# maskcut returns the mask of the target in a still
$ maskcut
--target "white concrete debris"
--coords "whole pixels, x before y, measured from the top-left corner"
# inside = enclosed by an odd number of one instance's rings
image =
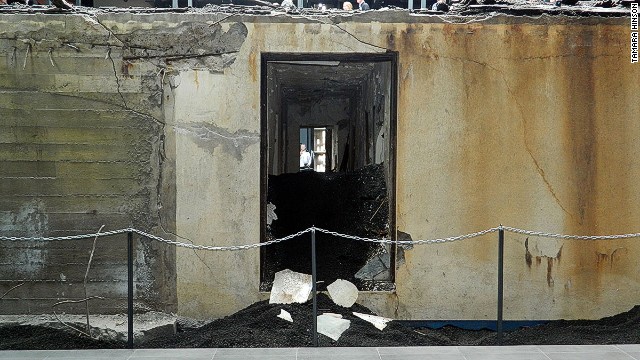
[[[356,312],[353,312],[353,316],[354,315],[372,324],[377,328],[380,330],[382,330],[386,327],[388,322],[392,321],[393,319],[378,316],[365,314]]]
[[[322,314],[317,317],[317,331],[322,334],[330,338],[335,341],[338,341],[343,332],[347,330],[350,326],[350,321],[345,319],[335,317],[335,316],[327,314]]]
[[[336,318],[340,318],[340,319],[344,317],[340,314],[332,313],[323,313],[323,315],[331,316]]]
[[[293,320],[290,314],[290,313],[283,309],[281,309],[281,311],[279,315],[277,315],[277,317],[282,319],[293,323]]]
[[[308,300],[312,289],[312,275],[300,273],[286,269],[275,273],[274,280],[269,301],[270,304],[280,304],[303,303]]]
[[[340,279],[338,279],[331,284],[327,286],[327,289],[331,298],[337,305],[345,307],[351,307],[356,301],[358,297],[358,290],[356,286],[352,283],[348,281]]]
[[[267,224],[270,225],[271,225],[273,221],[277,220],[278,218],[275,212],[276,207],[274,204],[270,203],[268,203],[267,206]]]

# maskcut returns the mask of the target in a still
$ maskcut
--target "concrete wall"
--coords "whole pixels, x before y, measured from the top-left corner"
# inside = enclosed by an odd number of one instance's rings
[[[0,137],[0,234],[11,236],[56,236],[95,233],[104,225],[103,232],[130,226],[161,234],[161,163],[163,159],[163,127],[162,86],[155,67],[149,64],[133,67],[122,60],[122,48],[109,32],[93,20],[77,16],[0,16]],[[94,239],[65,241],[25,242],[2,242],[0,249],[0,294],[21,283],[26,283],[2,299],[0,313],[39,313],[52,311],[51,305],[58,301],[85,297],[83,283]],[[87,296],[104,296],[106,300],[91,300],[90,309],[94,312],[121,312],[126,309],[127,282],[125,234],[97,240],[86,291]],[[136,306],[141,309],[150,308],[175,311],[175,250],[169,247],[136,238]],[[58,312],[72,312],[84,304],[58,307]]]
[[[638,232],[640,184],[635,180],[640,174],[640,144],[634,140],[640,133],[637,117],[640,104],[634,100],[640,89],[640,67],[629,64],[626,19],[611,21],[611,25],[582,23],[578,21],[543,19],[531,24],[411,26],[386,34],[387,44],[401,52],[400,77],[398,160],[398,227],[416,238],[445,236],[475,231],[500,224],[552,232],[579,234],[604,234]],[[507,234],[505,317],[519,319],[600,317],[624,311],[639,303],[636,254],[640,251],[638,239],[605,242],[563,241],[530,237],[527,245],[525,236]],[[398,270],[399,316],[422,318],[434,313],[446,318],[494,318],[496,234],[440,247],[418,247],[406,254],[407,263]],[[408,94],[425,94],[422,105],[409,101]],[[422,161],[410,162],[418,143]],[[422,299],[420,309],[404,299]]]
[[[598,234],[634,232],[640,230],[640,162],[640,126],[636,120],[640,111],[640,68],[629,63],[628,18],[498,17],[458,24],[427,16],[411,16],[403,12],[373,12],[352,17],[332,17],[341,27],[308,19],[294,19],[283,16],[235,16],[218,23],[224,14],[99,14],[92,17],[76,15],[0,15],[0,30],[15,34],[19,40],[3,40],[4,60],[0,68],[15,89],[2,108],[15,119],[36,125],[40,117],[28,115],[22,90],[44,99],[73,85],[92,100],[90,109],[108,105],[122,110],[121,94],[133,110],[124,112],[150,127],[144,134],[160,130],[165,152],[154,154],[164,160],[136,185],[161,190],[167,230],[178,233],[182,240],[200,244],[233,245],[260,241],[260,52],[399,52],[397,167],[397,228],[417,239],[457,235],[503,224],[551,232]],[[640,303],[637,256],[640,252],[638,240],[595,241],[561,241],[506,234],[505,317],[514,319],[595,318],[620,312]],[[417,246],[404,252],[404,261],[398,263],[396,293],[362,293],[360,301],[386,316],[407,319],[491,319],[495,317],[496,233],[479,238],[449,244]],[[223,316],[266,296],[259,292],[259,250],[215,253],[178,249],[176,255],[178,313],[196,317]],[[20,192],[21,184],[2,177],[3,213],[17,213],[26,202],[38,209],[39,194]],[[52,83],[33,78],[23,67],[24,58],[38,60],[41,69],[66,62],[71,79]],[[141,144],[121,140],[112,155],[127,146],[154,150],[154,142]],[[56,107],[82,109],[75,96],[56,101]],[[13,127],[1,146],[10,148],[21,146]],[[102,66],[107,74],[101,81],[83,82],[75,76],[98,74]],[[0,157],[3,169],[20,153],[15,150]],[[47,207],[35,218],[52,217],[55,207]],[[160,232],[154,221],[132,223]],[[156,220],[157,203],[145,207]],[[57,225],[50,230],[70,230],[77,226]],[[103,60],[110,45],[113,64]],[[35,176],[18,165],[19,176]],[[24,219],[19,233],[31,232]],[[24,21],[33,21],[37,29],[27,29]],[[63,42],[82,47],[77,53]],[[73,152],[73,143],[61,147]],[[81,201],[67,205],[86,207]],[[93,68],[84,64],[93,57]],[[86,169],[74,174],[92,174]]]

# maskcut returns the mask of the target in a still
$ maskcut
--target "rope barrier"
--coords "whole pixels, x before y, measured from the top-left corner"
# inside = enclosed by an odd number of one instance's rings
[[[544,237],[551,238],[572,239],[577,240],[607,240],[620,239],[640,237],[640,233],[635,233],[612,235],[593,236],[589,235],[585,236],[579,235],[572,235],[549,233],[526,230],[507,226],[503,226],[504,230],[509,232],[532,236]]]
[[[131,232],[150,239],[170,245],[196,250],[221,251],[228,251],[245,250],[267,246],[286,241],[303,235],[313,231],[317,231],[326,234],[351,240],[385,244],[410,245],[431,244],[451,242],[465,240],[486,235],[501,230],[508,232],[524,235],[550,238],[580,240],[611,240],[632,238],[636,238],[640,237],[640,233],[630,233],[626,234],[594,236],[590,235],[571,235],[533,231],[505,226],[499,226],[484,230],[467,234],[456,236],[424,240],[397,240],[368,238],[345,234],[316,227],[312,227],[284,237],[258,243],[241,245],[225,246],[218,246],[198,245],[170,240],[132,228],[127,228],[97,233],[65,236],[53,237],[16,237],[0,236],[0,241],[51,241],[74,240],[108,236],[127,233]]]

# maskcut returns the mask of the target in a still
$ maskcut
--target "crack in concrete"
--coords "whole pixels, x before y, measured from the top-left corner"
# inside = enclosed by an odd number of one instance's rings
[[[209,128],[201,127],[197,128],[200,130],[204,130],[207,134],[199,134],[198,137],[202,139],[207,139],[211,137],[207,136],[208,135],[212,135],[220,137],[225,139],[230,140],[234,143],[235,146],[238,146],[238,140],[245,139],[257,139],[260,137],[257,135],[247,135],[229,136],[216,132]]]
[[[180,126],[174,126],[177,133],[181,133],[189,136],[194,140],[197,145],[208,151],[213,151],[216,147],[221,145],[226,147],[238,160],[242,160],[243,152],[251,145],[259,142],[260,138],[259,134],[253,133],[246,130],[238,130],[234,134],[225,129],[217,127],[209,123],[200,122],[187,125],[186,127]]]
[[[117,71],[114,60],[113,59],[111,55],[111,48],[109,48],[107,54],[107,56],[110,61],[112,65],[117,87],[117,91],[121,98],[123,103],[123,107],[126,109],[130,109],[129,108],[123,95],[121,91],[121,87],[120,80],[118,76]]]
[[[509,94],[517,105],[518,112],[520,113],[520,118],[523,128],[523,141],[526,152],[532,160],[537,172],[541,178],[554,200],[564,213],[568,215],[571,219],[581,225],[581,223],[576,217],[563,206],[553,187],[547,178],[543,169],[534,155],[530,145],[527,139],[527,125],[526,117],[521,105],[507,81],[505,74],[499,69],[487,63],[475,60],[456,57],[447,57],[441,56],[441,58],[459,61],[462,62],[470,62],[490,69],[500,74],[501,79],[505,85]]]
[[[114,59],[111,55],[111,47],[108,47],[107,53],[107,57],[110,61],[112,65],[114,76],[116,81],[117,91],[121,98],[123,103],[122,108],[123,108],[136,114],[152,120],[158,124],[164,127],[165,123],[162,121],[148,114],[144,114],[129,107],[124,96],[121,91],[121,87],[120,78],[118,77],[117,70]],[[112,36],[121,43],[122,49],[128,47],[126,43],[117,36],[114,32],[101,22],[97,16],[93,17],[89,17],[88,20],[93,23],[99,25],[108,32],[107,44],[109,42],[109,38]],[[96,20],[94,22],[90,20]]]
[[[383,47],[364,41],[360,39],[350,32],[345,29],[341,27],[330,18],[327,19],[331,22],[326,22],[319,19],[320,18],[315,18],[307,16],[302,16],[307,19],[318,22],[322,24],[328,24],[326,25],[334,26],[354,39],[360,43],[377,49],[383,50],[386,52],[390,52],[391,50],[387,48]]]
[[[96,24],[100,26],[106,31],[108,32],[107,39],[107,43],[109,43],[109,40],[112,35],[116,40],[120,42],[122,47],[128,47],[125,41],[121,40],[112,30],[105,25],[99,20],[98,16],[92,16],[85,18],[85,19],[92,23]],[[96,21],[91,21],[91,20],[95,20]]]
[[[160,125],[164,127],[165,123],[151,115],[126,107],[121,104],[115,103],[109,101],[84,97],[70,94],[54,92],[50,91],[38,91],[41,93],[52,95],[74,98],[115,106],[124,110],[145,118],[149,119]],[[109,111],[108,109],[103,111]],[[48,110],[53,110],[51,109],[45,109]],[[93,110],[92,108],[88,110]]]
[[[123,57],[123,60],[133,60],[156,59],[164,59],[167,61],[172,61],[192,59],[196,58],[211,57],[232,54],[236,54],[240,51],[219,51],[221,52],[201,53],[203,54],[195,53],[189,53],[178,55],[159,55],[129,56]],[[143,50],[148,50],[147,48]]]
[[[347,34],[353,38],[357,41],[361,43],[384,51],[387,52],[391,51],[390,49],[376,45],[370,43],[362,40],[357,37],[350,32],[340,26],[332,21],[331,24]]]
[[[523,61],[536,60],[559,59],[572,58],[589,59],[591,60],[603,57],[616,57],[619,55],[613,54],[597,54],[589,57],[579,56],[575,54],[561,54],[559,55],[536,56],[532,57],[500,57],[500,59],[509,60],[519,60]]]
[[[159,224],[159,225],[163,232],[174,236],[178,239],[185,240],[189,242],[193,245],[195,245],[194,241],[190,239],[176,234],[176,233],[166,230],[163,225],[161,220]],[[200,260],[205,267],[209,269],[209,270],[212,274],[216,273],[214,271],[204,260],[198,253],[195,249],[191,249],[196,257]],[[158,217],[161,218],[161,216]]]

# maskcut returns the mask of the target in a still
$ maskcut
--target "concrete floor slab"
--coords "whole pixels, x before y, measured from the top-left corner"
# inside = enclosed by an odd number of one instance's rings
[[[297,352],[297,348],[246,348],[242,349],[228,348],[222,348],[217,350],[215,357],[218,358],[224,356],[238,355],[239,353],[244,356],[255,356],[259,355],[266,356],[295,356]]]
[[[93,358],[91,359],[100,358],[106,358],[114,360],[127,360],[134,354],[135,350],[121,349],[96,349],[92,350],[55,350],[47,351],[47,359],[72,359]]]
[[[381,355],[379,359],[386,360],[466,360],[465,356],[461,354],[442,354],[433,353],[429,354],[407,354],[385,355]]]
[[[637,360],[640,360],[640,352],[625,352],[632,357]]]
[[[640,352],[640,344],[624,344],[620,345],[616,345],[616,347],[626,352]]]
[[[44,350],[7,350],[5,351],[0,351],[0,359],[2,360],[25,359],[29,360],[30,359],[43,359],[47,357],[48,351]]]
[[[542,351],[552,353],[558,353],[569,352],[573,353],[578,352],[594,353],[611,352],[616,352],[621,350],[613,345],[541,345],[537,347]]]
[[[469,354],[465,354],[465,360],[510,360],[516,358],[520,360],[550,360],[545,354],[541,352],[536,353],[530,352],[532,353],[487,353]]]
[[[512,354],[535,353],[541,353],[541,350],[537,346],[531,345],[521,345],[519,346],[460,346],[459,349],[465,356],[469,355],[474,356],[480,354]]]
[[[563,353],[544,353],[552,360],[600,360],[604,359],[609,360],[634,360],[633,357],[623,352],[565,352]]]
[[[447,360],[575,360],[605,359],[610,360],[640,360],[640,345],[622,345],[582,346],[578,345],[550,346],[541,346],[467,347],[463,346],[429,347],[411,347],[375,348],[371,347],[299,348],[275,348],[261,349],[251,348],[199,349],[144,349],[130,350],[116,349],[78,350],[30,350],[20,351],[12,350],[0,351],[0,360],[26,360],[77,359],[141,360],[157,360],[174,359],[197,360],[238,360],[242,359],[281,360],[394,360],[398,359],[415,360],[428,360],[432,359]]]
[[[436,354],[461,354],[461,352],[457,346],[421,346],[419,347],[386,347],[378,348],[378,351],[381,356],[388,355],[413,355]]]
[[[217,353],[218,349],[138,349],[126,360],[149,360],[150,358],[173,359],[177,358],[184,359],[195,359],[206,358],[211,359]]]

